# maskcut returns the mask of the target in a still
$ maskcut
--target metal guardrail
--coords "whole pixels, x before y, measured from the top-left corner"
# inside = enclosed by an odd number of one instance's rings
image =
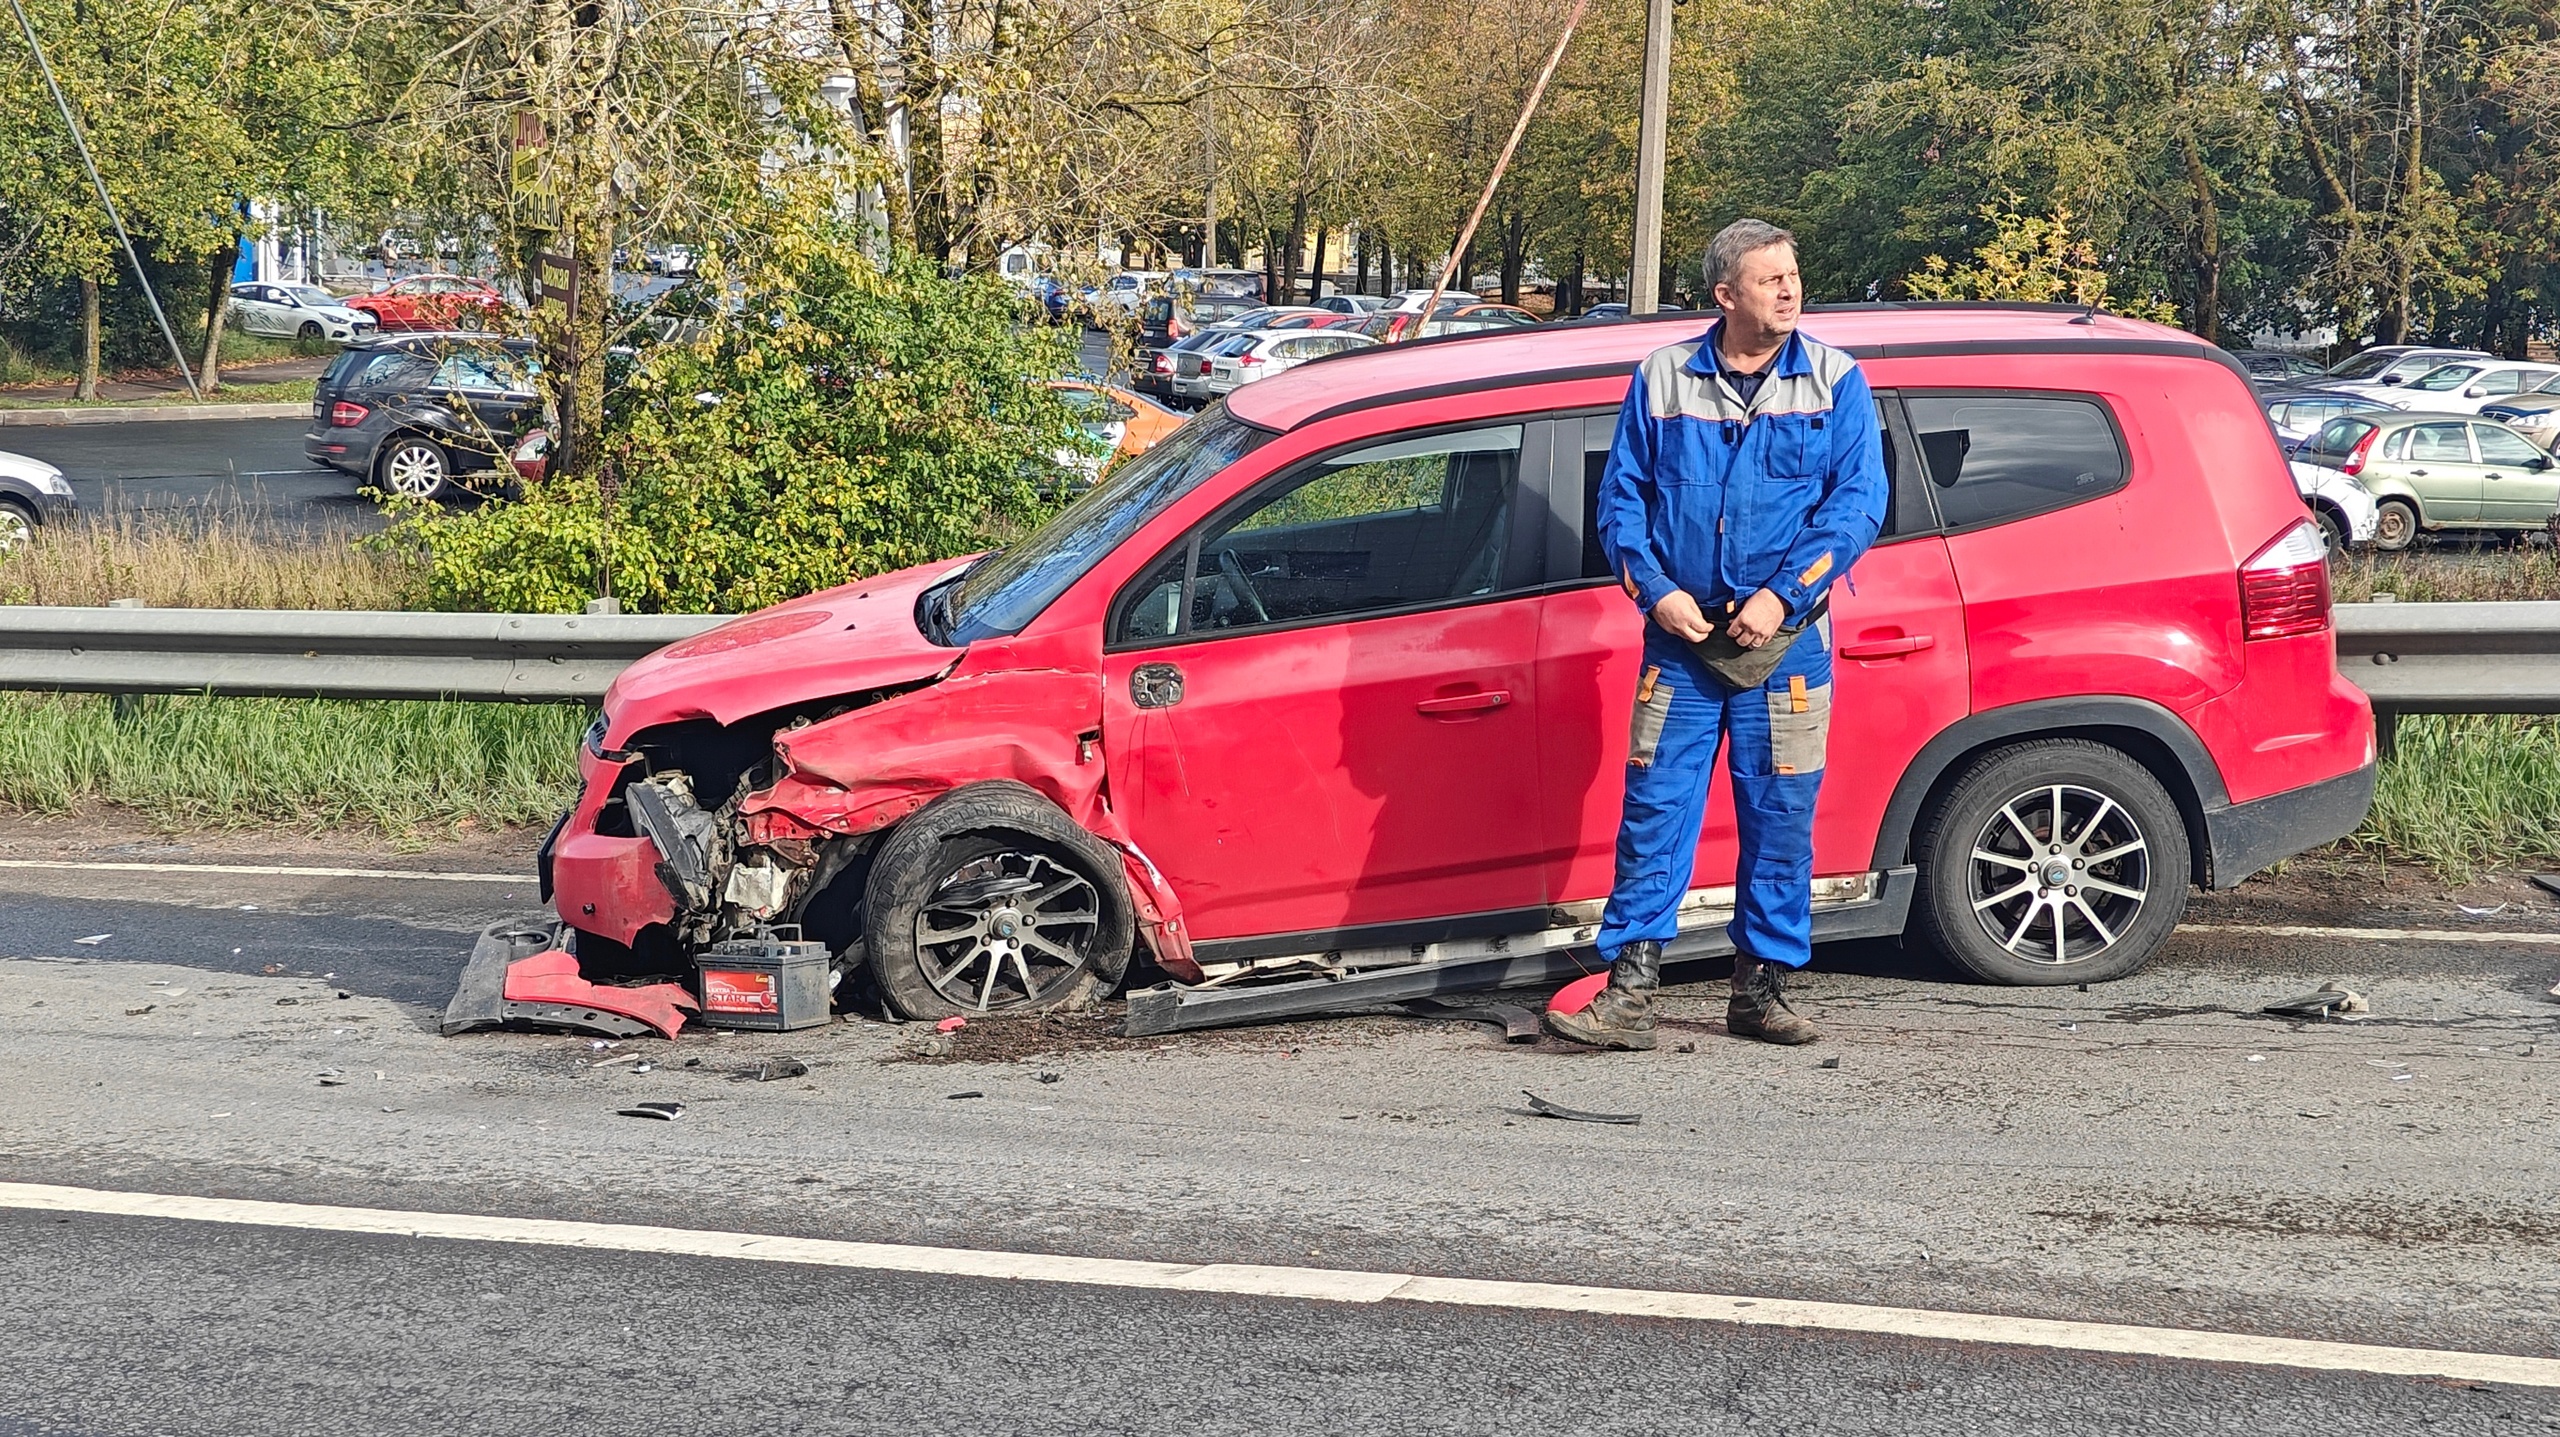
[[[129,694],[203,693],[248,696],[515,701],[595,700],[623,668],[654,650],[728,621],[732,616],[537,615],[0,606],[0,688]]]
[[[531,615],[0,606],[0,688],[125,693],[191,693],[356,698],[456,698],[482,700],[597,699],[622,668],[654,650],[723,623],[731,616]],[[2560,713],[2560,601],[2496,603],[2341,603],[2335,611],[2341,671],[2367,691],[2379,713]]]

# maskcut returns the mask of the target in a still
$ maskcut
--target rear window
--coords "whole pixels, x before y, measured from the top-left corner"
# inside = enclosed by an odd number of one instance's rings
[[[2371,421],[2350,416],[2330,420],[2302,450],[2301,457],[2311,462],[2334,466],[2343,462],[2365,438],[2379,426]]]
[[[2121,440],[2104,405],[2091,398],[2035,395],[1906,395],[1905,402],[1946,528],[1970,528],[2062,507],[2113,492],[2125,484],[2130,469]]]
[[[1146,300],[1141,310],[1142,323],[1152,327],[1162,328],[1169,322],[1174,313],[1173,302],[1169,297],[1159,295]]]

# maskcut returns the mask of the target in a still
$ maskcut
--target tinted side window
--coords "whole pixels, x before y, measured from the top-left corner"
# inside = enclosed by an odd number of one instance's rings
[[[2091,399],[2025,395],[1907,396],[1905,400],[1944,524],[1951,529],[1988,524],[2070,505],[2115,491],[2125,484],[2129,469],[2123,446],[2102,404]]]
[[[1518,491],[1524,427],[1516,424],[1383,443],[1328,457],[1289,477],[1280,488],[1202,534],[1191,592],[1188,630],[1229,630],[1318,618],[1340,617],[1489,595],[1498,589]]]

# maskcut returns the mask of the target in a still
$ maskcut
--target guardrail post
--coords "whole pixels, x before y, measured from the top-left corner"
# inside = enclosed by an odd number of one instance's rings
[[[2396,756],[2396,727],[2399,714],[2396,709],[2376,707],[2373,712],[2376,731],[2377,755],[2380,760],[2390,760]]]
[[[140,716],[143,695],[131,693],[119,693],[111,696],[111,713],[114,721],[120,725],[132,722]],[[129,597],[110,599],[107,607],[115,609],[141,609],[148,606],[141,599]]]

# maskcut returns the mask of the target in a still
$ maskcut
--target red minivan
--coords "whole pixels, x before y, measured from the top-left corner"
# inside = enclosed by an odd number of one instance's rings
[[[806,935],[904,1015],[920,1017],[1082,1001],[1117,986],[1137,950],[1173,981],[1132,998],[1132,1018],[1217,997],[1241,1017],[1290,1010],[1253,996],[1331,983],[1363,999],[1556,980],[1581,971],[1609,884],[1641,620],[1598,556],[1591,493],[1635,362],[1700,326],[1688,316],[1493,334],[1348,353],[1248,387],[1119,470],[1013,548],[853,583],[749,616],[664,650],[621,675],[584,747],[585,793],[543,850],[544,886],[589,973],[684,972],[708,944]],[[1894,500],[1884,534],[1833,596],[1838,702],[1815,836],[1818,940],[1920,932],[1965,969],[1999,983],[2077,983],[2131,973],[2167,939],[2194,884],[2218,888],[2353,829],[2372,795],[2376,746],[2366,697],[2337,673],[2323,548],[2245,376],[2223,352],[2172,329],[2067,307],[1887,305],[1808,310],[1803,328],[1860,358],[1880,406]],[[1718,779],[1673,960],[1725,953],[1736,843],[1729,794]]]

